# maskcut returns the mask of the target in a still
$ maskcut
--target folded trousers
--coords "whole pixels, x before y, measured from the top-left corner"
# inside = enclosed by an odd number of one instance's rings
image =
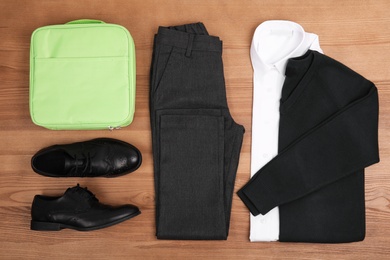
[[[242,142],[244,130],[243,126],[236,124],[230,115],[227,103],[222,61],[222,43],[218,37],[210,36],[202,23],[170,27],[159,27],[158,32],[155,36],[151,70],[150,105],[154,167],[156,206],[156,234],[158,239],[226,239],[228,235],[233,190]]]

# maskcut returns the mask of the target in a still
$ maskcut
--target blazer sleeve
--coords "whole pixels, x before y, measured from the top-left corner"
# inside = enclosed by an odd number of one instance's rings
[[[377,90],[374,84],[370,82],[371,86],[367,94],[351,103],[292,143],[282,151],[272,160],[255,174],[246,185],[238,191],[238,195],[249,209],[253,215],[265,214],[273,208],[300,198],[329,184],[379,161],[378,142],[378,97]]]

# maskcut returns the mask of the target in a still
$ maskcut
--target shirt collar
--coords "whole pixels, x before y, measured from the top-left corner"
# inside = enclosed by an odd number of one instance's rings
[[[266,21],[259,25],[256,29],[253,38],[250,52],[252,63],[253,68],[255,72],[263,72],[271,69],[276,68],[278,72],[284,75],[287,62],[289,58],[300,56],[304,54],[310,47],[314,43],[319,46],[318,39],[317,35],[305,32],[301,25],[290,21],[276,20],[272,20],[270,21]],[[283,34],[285,35],[289,33],[296,34],[298,38],[295,42],[289,43],[293,45],[288,47],[293,50],[287,54],[276,61],[271,63],[268,63],[265,61],[262,53],[266,53],[267,50],[259,50],[259,42],[265,39],[265,37],[269,37],[273,34]]]

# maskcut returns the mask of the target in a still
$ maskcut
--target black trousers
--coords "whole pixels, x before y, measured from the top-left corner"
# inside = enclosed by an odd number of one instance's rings
[[[210,36],[202,23],[171,27],[160,27],[155,37],[151,72],[150,105],[155,181],[156,203],[156,234],[158,239],[226,239],[228,235],[233,188],[237,169],[244,131],[243,126],[236,124],[229,113],[226,97],[222,60],[222,43],[218,37]]]

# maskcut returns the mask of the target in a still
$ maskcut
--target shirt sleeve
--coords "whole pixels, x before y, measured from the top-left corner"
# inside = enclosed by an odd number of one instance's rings
[[[378,96],[376,87],[370,81],[371,86],[367,94],[351,103],[323,122],[306,133],[287,147],[253,176],[247,184],[238,191],[238,195],[249,209],[253,215],[265,214],[275,207],[295,200],[305,196],[329,184],[379,161],[378,142]]]

